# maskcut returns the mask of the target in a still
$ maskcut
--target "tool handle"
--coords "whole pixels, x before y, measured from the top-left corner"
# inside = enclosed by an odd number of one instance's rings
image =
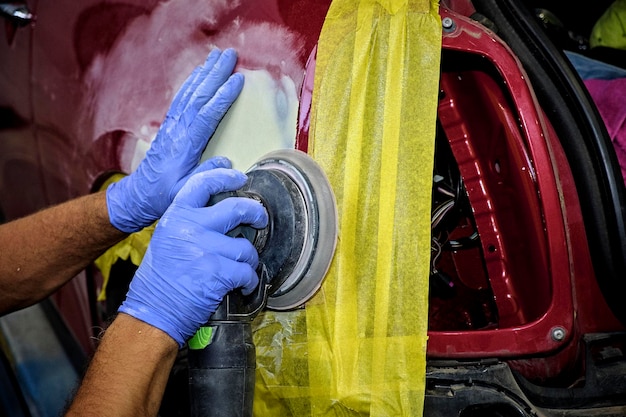
[[[209,324],[214,328],[211,342],[203,349],[190,349],[188,354],[189,366],[190,401],[192,417],[252,417],[252,412],[255,378],[255,347],[253,343],[251,326],[249,322],[214,322]]]

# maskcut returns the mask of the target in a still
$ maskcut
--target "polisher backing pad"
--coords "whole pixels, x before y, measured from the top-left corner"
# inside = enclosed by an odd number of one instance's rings
[[[248,182],[240,191],[261,201],[267,209],[270,221],[268,227],[262,231],[258,231],[253,242],[259,252],[259,262],[268,274],[270,285],[267,307],[276,310],[287,310],[299,307],[311,298],[320,287],[332,261],[337,239],[337,209],[334,195],[328,179],[317,163],[305,153],[294,149],[284,149],[271,152],[263,157],[247,171]]]

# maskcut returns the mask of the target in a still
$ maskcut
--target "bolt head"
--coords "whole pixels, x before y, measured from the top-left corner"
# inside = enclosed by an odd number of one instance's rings
[[[442,25],[443,29],[449,31],[454,29],[455,27],[455,23],[453,19],[449,17],[444,17],[442,20]]]
[[[562,327],[556,327],[551,330],[551,336],[553,340],[559,342],[564,340],[566,336],[566,332],[564,328]]]

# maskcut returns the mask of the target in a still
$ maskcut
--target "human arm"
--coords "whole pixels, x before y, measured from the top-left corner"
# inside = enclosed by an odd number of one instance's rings
[[[127,235],[111,225],[108,214],[105,193],[99,192],[63,203],[41,211],[27,217],[15,220],[0,226],[0,305],[0,315],[34,304],[51,294],[82,270],[94,259],[112,245],[123,239]]]
[[[210,196],[223,191],[232,191],[244,185],[247,176],[234,170],[218,169],[195,175],[185,184],[157,226],[145,256],[130,285],[129,293],[96,353],[85,378],[66,416],[71,417],[94,415],[102,416],[155,416],[175,352],[213,313],[226,293],[240,287],[244,293],[249,293],[258,285],[258,279],[255,270],[258,264],[258,255],[252,244],[244,238],[229,237],[224,234],[242,223],[261,228],[267,224],[267,214],[260,203],[248,198],[228,198],[210,207],[205,207]],[[158,344],[153,355],[142,355],[142,347],[130,344],[145,345]],[[149,328],[151,339],[142,339]],[[125,365],[128,361],[135,362],[130,366]],[[129,334],[136,336],[125,340]],[[137,372],[143,372],[141,377],[137,377]]]
[[[163,393],[178,350],[178,345],[169,335],[154,327],[129,315],[120,313],[106,331],[92,360],[70,409],[65,416],[96,416],[100,417],[111,416],[156,416],[159,409]]]

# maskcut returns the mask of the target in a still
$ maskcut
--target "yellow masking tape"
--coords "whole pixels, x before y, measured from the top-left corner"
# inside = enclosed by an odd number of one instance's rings
[[[336,0],[331,4],[318,44],[309,151],[328,175],[337,199],[340,231],[335,257],[321,289],[304,310],[288,313],[266,313],[255,322],[255,341],[257,348],[257,389],[255,401],[255,416],[422,416],[425,378],[425,355],[427,335],[431,192],[441,41],[441,30],[437,1]]]

